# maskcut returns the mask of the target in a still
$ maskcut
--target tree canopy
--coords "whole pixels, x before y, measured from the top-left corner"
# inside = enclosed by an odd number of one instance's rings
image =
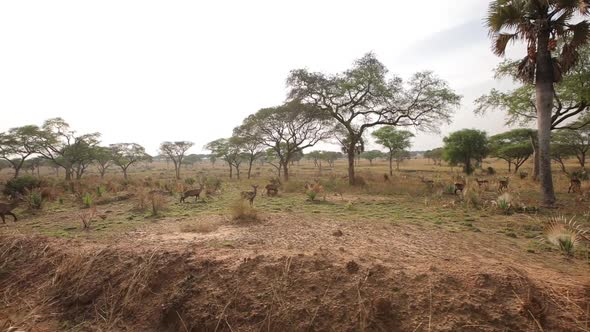
[[[452,133],[448,136],[444,138],[444,147],[443,158],[451,164],[462,164],[465,174],[473,174],[472,160],[481,160],[488,154],[488,143],[487,134],[483,131],[472,129],[464,129]]]

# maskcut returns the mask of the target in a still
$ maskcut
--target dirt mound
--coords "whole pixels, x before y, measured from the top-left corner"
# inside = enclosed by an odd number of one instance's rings
[[[178,331],[356,331],[360,330],[381,331],[529,331],[533,330],[558,331],[574,331],[584,326],[590,291],[587,285],[548,285],[530,280],[526,273],[510,267],[488,271],[484,268],[469,270],[433,265],[409,269],[364,262],[341,261],[330,255],[320,253],[285,256],[238,254],[238,250],[207,247],[187,244],[185,248],[158,246],[139,248],[122,244],[105,247],[80,242],[33,237],[0,236],[0,288],[1,292],[0,329],[14,326],[32,331],[79,330]]]

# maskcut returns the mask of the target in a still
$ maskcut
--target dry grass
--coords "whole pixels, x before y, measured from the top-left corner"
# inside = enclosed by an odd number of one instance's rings
[[[246,201],[242,200],[237,200],[230,206],[232,219],[237,222],[252,222],[259,221],[258,211],[254,208],[249,205]]]
[[[200,221],[195,221],[181,224],[179,227],[180,231],[184,233],[210,233],[216,231],[220,227],[220,223],[215,221],[207,220],[198,220]]]

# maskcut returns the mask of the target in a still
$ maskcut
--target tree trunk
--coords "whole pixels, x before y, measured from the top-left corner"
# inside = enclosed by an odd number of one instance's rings
[[[65,179],[66,181],[70,181],[72,176],[71,177],[72,173],[72,172],[71,168],[67,167],[65,167]]]
[[[396,168],[398,172],[400,169],[400,160],[396,160]]]
[[[233,177],[233,167],[232,165],[228,163],[229,165],[229,178],[232,179]]]
[[[250,159],[248,168],[247,177],[249,180],[251,177],[251,173],[252,167],[254,160],[252,159]]]
[[[349,185],[355,185],[355,169],[354,171],[355,164],[355,150],[356,142],[353,142],[348,148],[348,154],[347,152],[348,158],[348,169]]]
[[[104,174],[105,176],[106,169],[102,168],[101,170],[100,168],[100,178],[103,179],[104,179]]]
[[[282,163],[283,167],[283,177],[285,181],[289,181],[289,177],[288,166],[289,163],[290,162],[286,161]]]
[[[392,167],[393,161],[393,156],[390,152],[389,159],[389,172],[390,176],[393,176],[393,165]],[[399,166],[398,169],[399,171]]]
[[[539,175],[539,159],[538,148],[536,143],[536,139],[535,135],[531,134],[530,138],[531,144],[533,151],[532,158],[533,156],[533,170],[532,179],[537,182]]]
[[[512,172],[511,165],[512,167],[512,162],[511,161],[507,161],[508,165],[508,170],[510,174]]]
[[[128,180],[127,168],[123,168],[123,173],[125,181],[126,180]]]
[[[543,204],[547,206],[554,206],[556,199],[553,184],[551,170],[550,141],[551,136],[552,110],[554,93],[553,86],[553,69],[551,56],[548,50],[549,34],[549,29],[545,26],[541,30],[539,34],[537,46],[537,61],[536,84],[536,103],[538,123],[538,135],[539,167],[543,200]]]

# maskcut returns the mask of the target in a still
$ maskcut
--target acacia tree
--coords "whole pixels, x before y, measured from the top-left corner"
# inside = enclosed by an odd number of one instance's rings
[[[279,166],[282,167],[282,174],[286,182],[289,178],[289,164],[296,154],[308,148],[329,137],[329,119],[313,105],[302,104],[297,101],[292,101],[281,106],[262,109],[246,118],[243,123],[237,130],[249,141],[254,141],[273,150],[275,155],[278,159]]]
[[[433,161],[434,165],[438,165],[441,166],[442,159],[443,155],[443,148],[434,148],[436,149],[429,150],[424,153],[424,157]]]
[[[460,103],[461,97],[453,92],[444,81],[438,78],[431,72],[416,73],[406,84],[397,76],[386,79],[387,69],[371,52],[360,59],[356,60],[352,68],[342,73],[331,75],[309,71],[305,69],[293,70],[288,79],[290,90],[289,97],[317,106],[321,111],[326,112],[346,130],[349,184],[355,185],[354,161],[355,157],[355,149],[365,131],[372,127],[381,125],[402,126],[413,126],[420,130],[436,131],[440,122],[449,122],[451,113]]]
[[[128,173],[127,172],[129,167],[134,164],[145,160],[149,160],[150,156],[146,153],[144,147],[136,143],[119,143],[115,144],[111,144],[110,147],[112,151],[113,161],[114,164],[120,167],[123,173],[125,180],[129,179],[128,178]]]
[[[20,171],[28,158],[39,150],[41,141],[40,140],[40,127],[33,125],[21,126],[23,127],[12,128],[5,133],[0,133],[0,158],[6,160],[14,170],[14,178],[19,176]]]
[[[167,156],[173,162],[175,169],[175,175],[176,179],[180,179],[180,172],[183,159],[187,150],[191,148],[194,144],[193,142],[185,141],[181,141],[171,142],[167,141],[160,144],[160,153]]]
[[[577,131],[565,130],[560,130],[554,133],[552,139],[555,144],[564,147],[560,150],[565,150],[569,151],[569,154],[575,156],[579,163],[581,168],[585,169],[585,165],[587,156],[590,149],[590,128],[586,127]]]
[[[499,56],[504,56],[508,44],[512,41],[522,40],[527,43],[527,54],[518,65],[517,76],[526,83],[534,84],[535,90],[535,104],[537,120],[539,168],[544,205],[553,206],[556,200],[551,173],[551,166],[550,143],[552,122],[552,111],[555,93],[554,83],[559,82],[562,78],[575,64],[579,57],[578,49],[588,42],[590,34],[590,23],[583,18],[590,16],[590,0],[577,0],[573,1],[565,0],[495,0],[490,3],[487,19],[487,23],[493,43],[493,52]],[[558,41],[563,44],[559,57],[553,57],[552,53],[557,51]]]
[[[409,131],[397,130],[393,127],[382,127],[371,134],[376,139],[376,143],[386,147],[389,151],[388,155],[389,159],[389,171],[390,175],[393,175],[393,168],[392,164],[394,159],[396,160],[397,168],[399,171],[399,164],[407,154],[407,149],[411,147],[411,139],[415,135]]]
[[[489,140],[490,146],[490,156],[505,160],[508,164],[509,171],[510,173],[513,165],[514,165],[514,173],[517,173],[519,169],[529,158],[533,153],[533,148],[530,143],[529,139],[533,132],[531,129],[516,129],[507,132],[492,136]]]
[[[383,152],[382,152],[378,150],[369,150],[371,151],[366,151],[360,154],[360,156],[361,158],[369,160],[371,167],[373,164],[373,160],[380,158],[383,158],[384,156]]]
[[[89,151],[99,144],[100,133],[93,133],[81,135],[77,135],[63,119],[58,117],[46,120],[43,125],[40,134],[40,144],[37,153],[57,166],[64,168],[66,180],[71,180],[75,170],[77,176],[81,177],[86,166],[93,160],[94,155]]]
[[[94,160],[97,166],[101,179],[103,179],[107,169],[111,167],[113,160],[113,150],[107,147],[96,147]]]
[[[443,139],[444,143],[444,147],[443,158],[451,164],[456,164],[461,163],[464,167],[463,169],[465,173],[469,175],[473,173],[472,160],[481,160],[487,155],[488,149],[487,144],[488,144],[486,132],[472,129],[464,129],[452,133]]]
[[[238,180],[240,177],[240,166],[243,160],[243,156],[239,142],[234,138],[226,139],[228,138],[221,138],[208,143],[204,148],[211,151],[212,155],[223,160],[228,164],[229,168],[229,177],[233,179],[233,169],[236,168],[236,173]]]
[[[233,138],[235,142],[241,146],[242,153],[248,164],[247,178],[250,180],[253,163],[258,159],[264,156],[265,152],[264,147],[257,138],[256,135],[250,132],[244,132],[244,130],[251,130],[251,127],[238,127],[234,129]]]

